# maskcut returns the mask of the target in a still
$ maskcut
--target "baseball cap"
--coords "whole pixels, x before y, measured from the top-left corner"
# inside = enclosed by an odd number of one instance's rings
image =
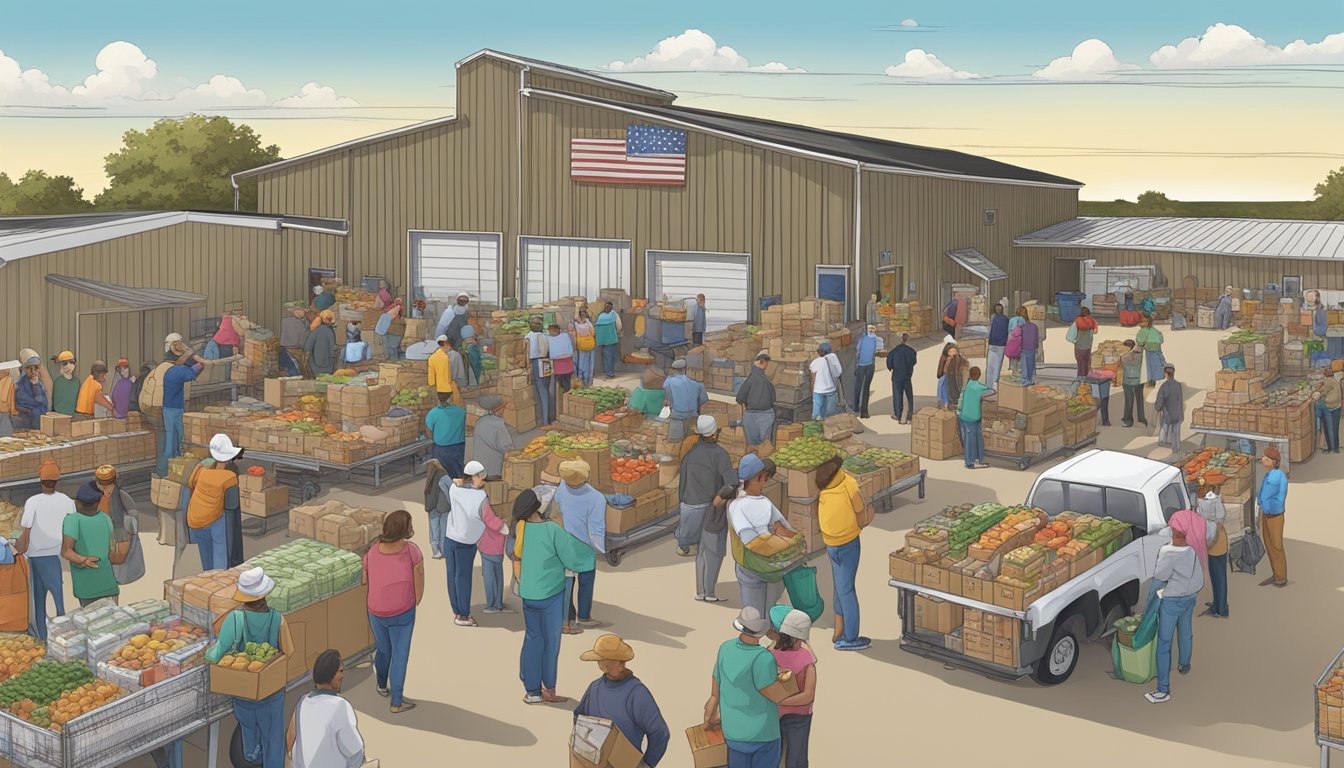
[[[448,337],[445,335],[439,335],[436,339],[436,343],[444,343],[448,341]]]
[[[1175,372],[1176,369],[1174,365],[1170,363],[1164,365],[1163,371]]]
[[[39,480],[45,482],[54,482],[59,480],[61,472],[59,466],[55,461],[47,460],[40,465],[38,469]]]
[[[485,469],[482,463],[473,460],[473,461],[467,463],[464,468],[464,476],[472,477],[473,476],[485,474]]]
[[[772,624],[779,633],[801,640],[807,640],[812,627],[812,621],[806,613],[786,605],[776,605],[771,610],[770,618]]]
[[[497,395],[485,395],[479,398],[479,405],[483,410],[492,412],[503,405],[503,398]]]
[[[59,353],[55,358],[58,363],[69,362],[74,362],[76,359],[73,352],[67,350]]]
[[[696,425],[696,432],[702,436],[711,436],[719,431],[717,420],[712,416],[702,415],[697,418]]]
[[[464,292],[460,292],[456,295],[456,299],[464,299],[462,298],[470,299],[469,293]]]
[[[84,504],[88,504],[100,502],[104,496],[103,490],[97,486],[96,481],[91,480],[79,486],[76,496],[76,500]]]
[[[739,480],[745,481],[755,477],[765,469],[764,463],[756,453],[750,453],[743,456],[739,463],[738,472]]]
[[[687,362],[683,359],[678,359],[673,362],[671,367],[675,370],[683,370],[687,368]]]
[[[740,632],[755,637],[759,637],[765,634],[769,626],[768,620],[763,617],[755,606],[746,606],[741,609],[738,617],[734,621],[733,626]]]
[[[770,354],[765,351],[760,351],[756,356],[755,360],[771,361],[772,359]]]

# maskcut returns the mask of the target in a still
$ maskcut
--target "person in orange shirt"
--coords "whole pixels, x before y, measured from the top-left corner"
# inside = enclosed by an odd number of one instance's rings
[[[234,446],[227,435],[217,434],[211,439],[209,447],[213,463],[204,462],[194,469],[187,485],[191,492],[187,508],[187,524],[190,540],[198,545],[203,571],[234,567],[242,562],[241,518],[240,499],[236,460],[242,455],[243,449]]]
[[[108,371],[108,367],[104,361],[98,360],[93,363],[90,375],[85,379],[80,388],[76,406],[76,413],[83,416],[103,418],[112,416],[114,407],[112,401],[104,392],[104,384]]]
[[[866,520],[862,517],[866,503],[854,478],[842,469],[842,461],[836,456],[818,467],[816,482],[818,490],[818,522],[833,571],[835,623],[834,649],[848,651],[866,650],[870,645],[870,640],[859,635],[860,615],[856,589],[856,580],[860,557],[860,531]]]

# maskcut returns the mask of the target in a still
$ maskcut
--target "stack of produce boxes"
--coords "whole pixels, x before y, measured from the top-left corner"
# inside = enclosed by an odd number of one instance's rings
[[[925,407],[914,415],[912,430],[912,453],[918,456],[934,460],[942,460],[962,455],[962,448],[960,442],[958,421],[955,413],[933,407]]]
[[[1234,531],[1240,526],[1250,526],[1254,524],[1253,508],[1249,503],[1254,490],[1254,476],[1255,458],[1249,455],[1234,451],[1207,448],[1181,462],[1187,484],[1194,486],[1201,484],[1218,487],[1220,496],[1227,513],[1227,526]]]
[[[790,527],[804,535],[807,553],[816,552],[824,546],[820,533],[818,513],[818,490],[816,485],[817,469],[821,464],[840,453],[835,443],[826,440],[819,435],[806,433],[808,427],[819,426],[813,423],[805,426],[804,436],[783,443],[771,457],[778,469],[778,474],[783,483],[787,499],[784,514]]]
[[[277,484],[275,472],[266,472],[263,467],[254,466],[239,475],[240,504],[242,513],[255,516],[264,517],[279,514],[289,507],[289,488]]]
[[[1344,660],[1337,659],[1333,669],[1326,673],[1317,687],[1317,732],[1320,737],[1327,738],[1339,743],[1344,743]]]
[[[1267,435],[1287,440],[1289,444],[1289,460],[1294,463],[1308,460],[1315,452],[1314,395],[1325,383],[1321,373],[1315,373],[1307,379],[1290,383],[1284,382],[1267,389],[1264,396],[1244,405],[1203,405],[1192,412],[1193,427]]]
[[[1070,394],[1060,388],[1044,385],[1022,386],[1016,373],[1008,373],[1001,378],[995,399],[998,409],[1010,412],[1015,426],[1022,434],[1022,455],[1038,455],[1055,451],[1070,443],[1066,443],[1066,423],[1068,419]],[[1086,415],[1079,414],[1078,421],[1085,421]]]
[[[353,552],[363,551],[381,535],[383,522],[387,513],[381,510],[349,507],[339,501],[332,500],[319,504],[299,506],[290,510],[289,529],[291,534],[320,542],[331,547],[336,547]]]
[[[139,423],[124,419],[73,419],[60,414],[46,414],[42,420],[42,431],[18,431],[9,437],[0,438],[0,480],[36,478],[38,466],[48,460],[55,461],[65,473],[84,471],[105,463],[122,464],[150,460],[154,457],[154,436],[137,428]],[[137,427],[135,431],[127,431],[132,425]]]
[[[242,358],[231,365],[231,379],[234,383],[247,386],[261,385],[267,376],[275,376],[279,368],[279,338],[269,330],[253,327],[246,332],[243,342]]]

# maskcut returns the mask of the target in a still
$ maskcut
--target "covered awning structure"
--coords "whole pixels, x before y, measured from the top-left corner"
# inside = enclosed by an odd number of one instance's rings
[[[73,310],[74,326],[73,351],[79,363],[78,370],[83,370],[95,360],[102,360],[112,367],[117,359],[126,358],[134,372],[143,364],[156,364],[162,356],[162,340],[169,333],[177,332],[187,336],[194,315],[203,315],[208,301],[205,295],[180,290],[127,286],[85,278],[48,274],[44,278],[48,284],[103,301],[107,306]],[[57,295],[46,303],[49,312],[70,312],[69,306],[80,304],[62,302]]]
[[[946,251],[946,256],[973,275],[981,281],[982,293],[988,301],[991,294],[990,288],[993,283],[1008,279],[1008,274],[1001,268],[976,249],[970,248]]]
[[[44,276],[47,282],[97,298],[116,303],[131,309],[162,309],[188,307],[207,304],[207,297],[201,294],[168,289],[148,288],[123,286],[89,279],[50,274]]]

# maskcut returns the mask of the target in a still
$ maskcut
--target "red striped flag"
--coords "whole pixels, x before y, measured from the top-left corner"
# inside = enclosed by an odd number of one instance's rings
[[[686,157],[684,152],[672,154],[632,154],[627,151],[627,142],[623,139],[607,139],[573,138],[571,142],[571,180],[576,181],[608,183],[626,183],[680,185],[685,183]]]

